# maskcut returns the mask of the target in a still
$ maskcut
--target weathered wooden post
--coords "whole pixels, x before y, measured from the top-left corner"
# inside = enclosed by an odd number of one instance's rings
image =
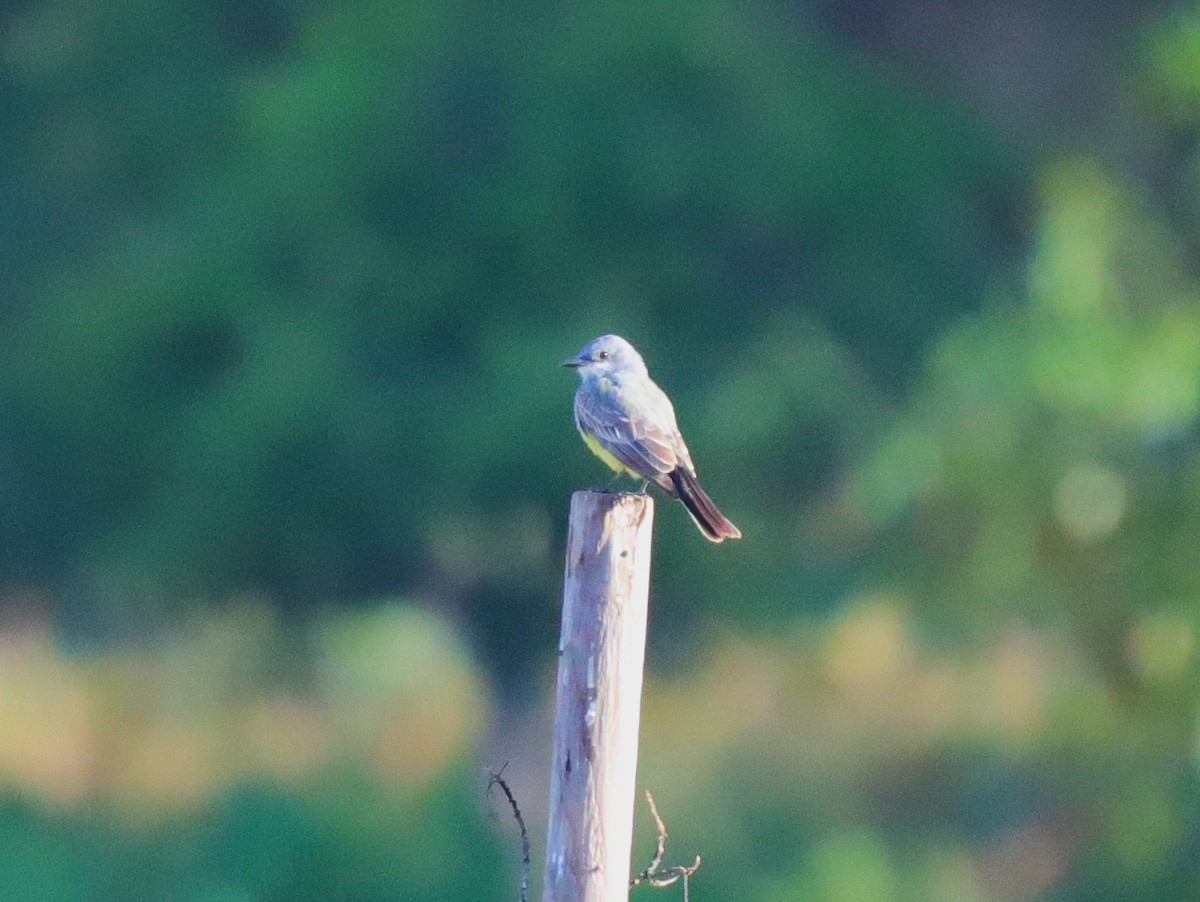
[[[543,902],[623,902],[628,899],[632,831],[654,503],[648,495],[579,491],[571,500],[556,696],[546,862]]]

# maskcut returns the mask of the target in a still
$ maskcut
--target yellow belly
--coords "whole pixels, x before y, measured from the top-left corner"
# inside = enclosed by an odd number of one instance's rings
[[[637,474],[625,467],[614,455],[604,448],[594,436],[580,430],[580,434],[588,448],[611,469],[618,473],[626,473],[637,478]]]

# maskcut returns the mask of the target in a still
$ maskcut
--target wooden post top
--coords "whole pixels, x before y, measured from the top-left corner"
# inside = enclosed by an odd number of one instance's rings
[[[653,512],[653,500],[646,494],[588,491],[575,492],[571,502],[556,696],[544,902],[626,902],[628,895],[641,690],[644,661]]]

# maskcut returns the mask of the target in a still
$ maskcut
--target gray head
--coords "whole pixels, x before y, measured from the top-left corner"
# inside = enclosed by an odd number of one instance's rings
[[[610,375],[614,373],[633,373],[645,375],[647,370],[641,356],[631,344],[619,336],[612,334],[607,334],[594,339],[583,347],[578,354],[565,362],[564,366],[577,369],[582,377]]]

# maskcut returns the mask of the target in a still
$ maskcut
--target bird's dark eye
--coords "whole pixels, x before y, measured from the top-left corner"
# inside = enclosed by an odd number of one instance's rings
[[[603,351],[598,352],[597,357],[602,360],[609,358],[609,352],[605,350],[601,350]]]

